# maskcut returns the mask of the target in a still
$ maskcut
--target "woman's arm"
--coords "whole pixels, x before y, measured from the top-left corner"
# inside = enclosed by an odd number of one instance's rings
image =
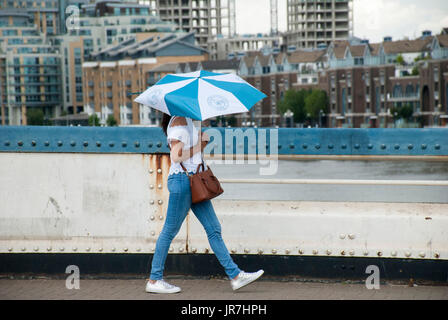
[[[173,140],[171,144],[172,146],[171,153],[170,151],[170,156],[173,162],[177,163],[182,162],[189,159],[190,158],[195,154],[202,151],[203,149],[203,145],[205,141],[201,141],[201,135],[203,140],[203,138],[204,138],[201,133],[201,131],[200,130],[198,134],[199,138],[197,144],[187,150],[183,150],[184,144],[184,143],[177,140]],[[204,146],[205,149],[205,147],[208,142],[206,142]]]

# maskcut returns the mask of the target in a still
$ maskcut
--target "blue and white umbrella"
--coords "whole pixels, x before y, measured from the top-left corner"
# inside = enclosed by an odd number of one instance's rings
[[[182,116],[202,121],[206,119],[222,115],[247,112],[254,105],[259,101],[267,96],[236,75],[232,74],[226,74],[214,73],[206,71],[198,71],[196,72],[167,75],[136,98],[136,102],[156,109],[173,116]]]

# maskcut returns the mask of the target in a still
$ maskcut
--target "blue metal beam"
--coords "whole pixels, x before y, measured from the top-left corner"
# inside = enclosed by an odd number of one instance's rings
[[[260,145],[264,148],[265,141],[267,154],[276,154],[276,144],[270,145],[270,135],[273,130],[278,130],[278,154],[283,155],[401,155],[420,156],[424,155],[439,156],[448,156],[448,128],[432,129],[292,129],[282,128],[278,129],[264,128],[257,129],[249,128],[211,128],[220,131],[222,138],[221,144],[222,150],[213,150],[217,154],[225,154],[226,143],[232,143],[233,153],[258,153],[259,142],[251,147],[246,139],[243,149],[239,149],[237,139],[233,138],[234,142],[224,141],[226,130],[240,130],[244,133],[249,133],[248,130],[253,130],[257,139],[262,129],[266,132],[266,140]],[[40,152],[107,153],[169,153],[165,135],[160,128],[124,127],[76,127],[54,126],[0,126],[0,152]]]

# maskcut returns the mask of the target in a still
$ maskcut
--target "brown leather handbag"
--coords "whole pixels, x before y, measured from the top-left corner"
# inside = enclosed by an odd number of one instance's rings
[[[190,180],[191,193],[192,197],[192,203],[198,203],[203,201],[212,199],[218,196],[224,192],[222,188],[218,179],[214,175],[212,171],[207,164],[207,170],[204,169],[204,162],[203,162],[197,166],[197,170],[195,174],[189,174],[183,164],[181,162],[181,166],[188,176]],[[199,171],[200,167],[202,167],[202,171]]]

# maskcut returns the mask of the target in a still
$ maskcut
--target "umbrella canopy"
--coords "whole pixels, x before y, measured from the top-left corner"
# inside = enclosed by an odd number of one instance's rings
[[[138,96],[135,101],[141,104],[146,105],[173,116],[180,116],[202,121],[206,119],[222,115],[247,112],[254,105],[259,101],[267,96],[258,90],[241,78],[233,74],[226,74],[214,73],[206,71],[198,71],[196,72],[177,74],[169,74],[163,78],[154,85]]]

